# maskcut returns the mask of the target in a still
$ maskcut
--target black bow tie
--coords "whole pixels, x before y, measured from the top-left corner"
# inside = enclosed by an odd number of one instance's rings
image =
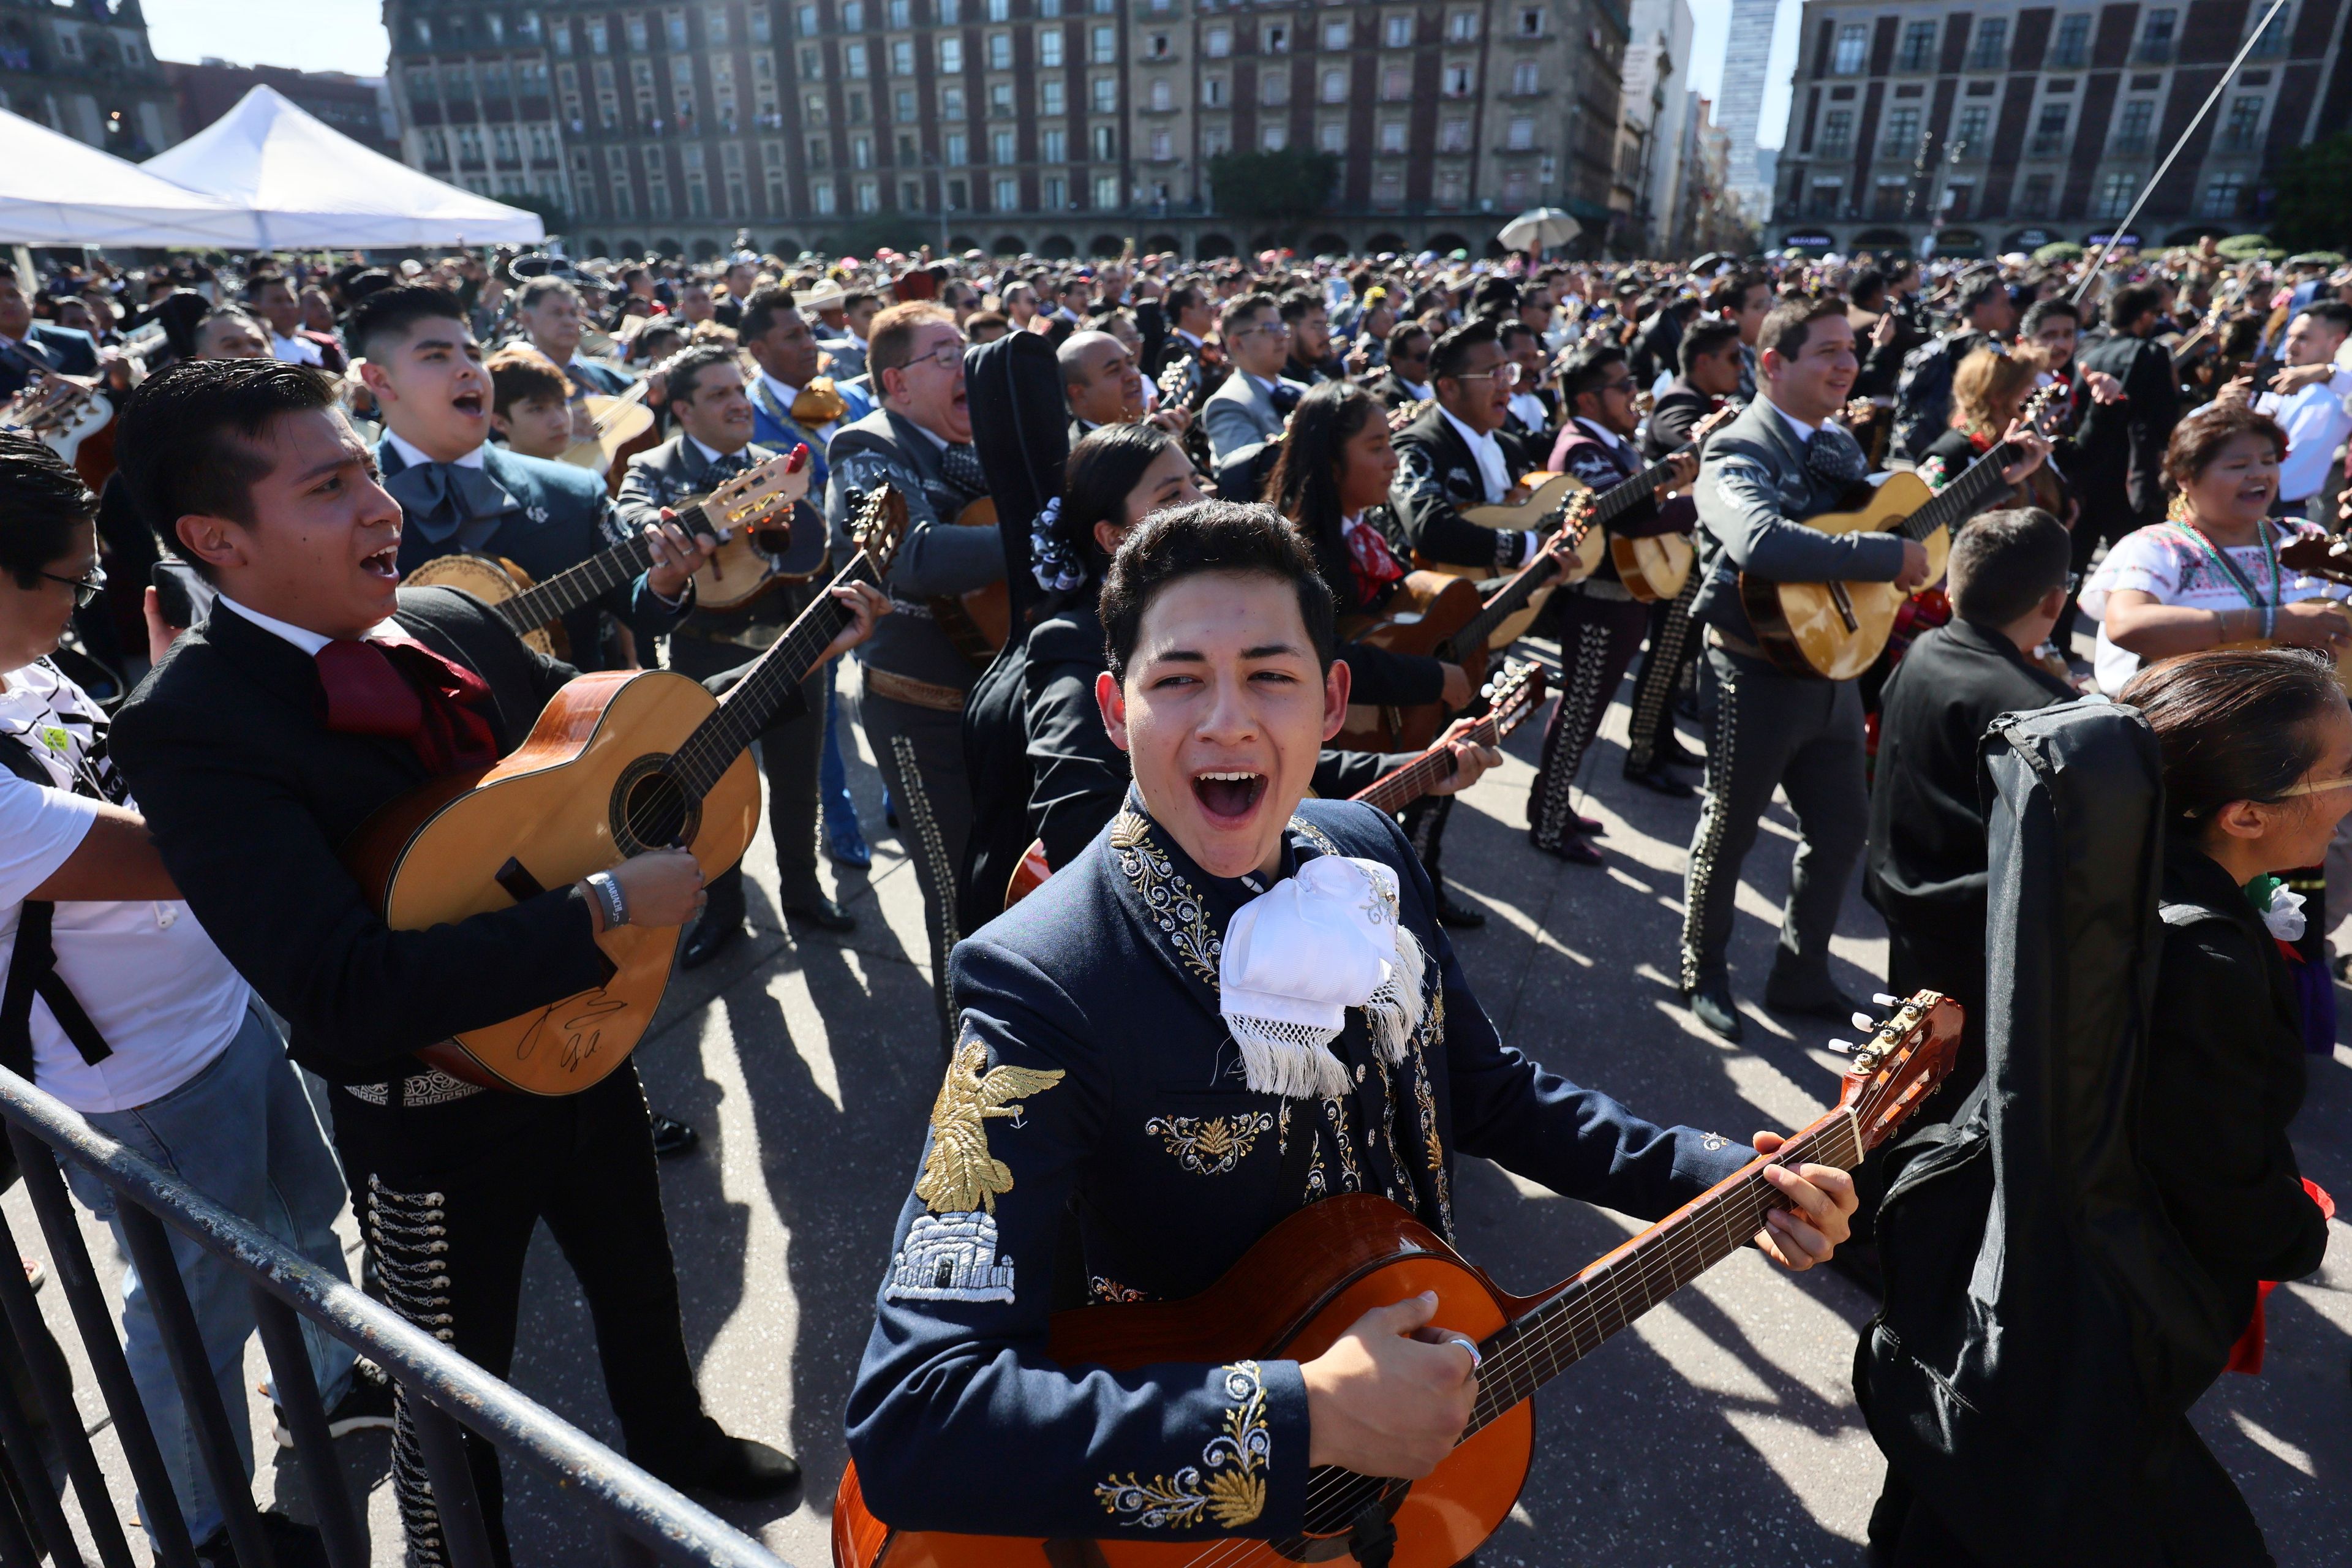
[[[1806,465],[1811,473],[1829,485],[1841,489],[1864,479],[1870,471],[1868,460],[1852,434],[1836,423],[1824,423],[1807,444]]]
[[[1269,398],[1276,414],[1286,417],[1296,407],[1304,395],[1303,389],[1289,382],[1278,381],[1269,392]]]

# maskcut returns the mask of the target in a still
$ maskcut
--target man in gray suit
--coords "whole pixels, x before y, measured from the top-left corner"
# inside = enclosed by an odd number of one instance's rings
[[[1763,992],[1768,1007],[1846,1018],[1855,1008],[1831,979],[1828,948],[1845,886],[1864,846],[1867,822],[1863,706],[1857,682],[1791,677],[1766,660],[1740,600],[1742,574],[1779,582],[1891,581],[1906,590],[1922,584],[1928,571],[1924,546],[1894,534],[1830,535],[1803,526],[1803,520],[1839,509],[1867,476],[1869,463],[1852,436],[1834,422],[1860,368],[1843,305],[1794,300],[1771,309],[1759,333],[1759,396],[1706,446],[1696,489],[1700,585],[1690,612],[1707,637],[1701,670],[1702,708],[1710,713],[1706,798],[1689,853],[1679,981],[1695,1016],[1715,1034],[1736,1041],[1742,1032],[1728,981],[1727,953],[1740,868],[1776,788],[1784,787],[1801,830],[1773,967]]]
[[[1238,297],[1225,307],[1220,321],[1220,337],[1235,369],[1202,406],[1202,414],[1220,485],[1233,499],[1248,499],[1225,487],[1225,476],[1243,472],[1265,453],[1265,444],[1281,434],[1287,416],[1307,388],[1280,374],[1290,351],[1290,328],[1281,320],[1277,301],[1270,293],[1255,292]]]
[[[950,1014],[945,989],[948,952],[961,935],[954,899],[972,817],[963,747],[962,713],[969,690],[993,654],[960,595],[1003,583],[1004,550],[995,526],[955,527],[960,512],[987,493],[987,479],[972,447],[963,362],[964,338],[948,310],[931,301],[909,301],[874,317],[867,363],[882,408],[842,429],[831,441],[826,507],[836,562],[850,559],[848,527],[867,495],[887,482],[907,501],[908,521],[885,584],[896,612],[885,620],[892,635],[866,647],[856,689],[855,708],[898,815],[900,835],[921,885],[944,1045]]]

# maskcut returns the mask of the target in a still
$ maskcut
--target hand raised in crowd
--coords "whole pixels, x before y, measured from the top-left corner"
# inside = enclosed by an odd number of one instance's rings
[[[659,525],[649,524],[643,530],[654,562],[647,574],[647,585],[659,598],[675,603],[695,573],[710,560],[723,542],[718,536],[706,532],[691,536],[674,521],[676,513],[665,507]]]
[[[2112,374],[2103,371],[2091,370],[2084,373],[2084,381],[2094,402],[2102,405],[2113,405],[2126,400],[2121,382]]]
[[[2012,422],[2003,437],[2004,443],[2020,449],[2021,456],[2002,468],[2002,478],[2011,486],[2018,485],[2042,465],[2051,452],[2051,442],[2029,423],[2021,419]]]
[[[1454,758],[1454,771],[1447,778],[1431,788],[1433,795],[1454,795],[1468,789],[1486,772],[1501,764],[1502,753],[1497,746],[1478,743],[1468,739],[1469,731],[1482,721],[1466,718],[1455,721],[1439,739],[1438,744],[1447,747]],[[1459,667],[1446,666],[1450,671]]]
[[[1885,348],[1895,342],[1900,326],[1893,310],[1883,311],[1870,332],[1870,342],[1874,348]]]
[[[2325,383],[2335,374],[2338,367],[2331,361],[2323,361],[2316,363],[2282,367],[2271,379],[2268,389],[2283,396],[2291,395],[2310,386]]]

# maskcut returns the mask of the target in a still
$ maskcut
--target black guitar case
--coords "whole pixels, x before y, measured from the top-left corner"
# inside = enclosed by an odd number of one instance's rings
[[[2000,718],[1982,742],[1979,780],[1991,808],[1986,1080],[1948,1123],[1918,1129],[1897,1148],[1878,1227],[1886,1297],[1856,1351],[1856,1394],[1892,1470],[1980,1563],[2095,1568],[2170,1563],[2160,1510],[2148,1508],[2151,1457],[2225,1361],[2238,1328],[2175,1234],[2135,1152],[2134,1126],[2161,931],[2158,908],[2164,829],[2160,758],[2154,733],[2134,709],[2093,700]]]

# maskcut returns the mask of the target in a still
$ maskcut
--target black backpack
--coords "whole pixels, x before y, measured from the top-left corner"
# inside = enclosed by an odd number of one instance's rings
[[[1915,462],[1921,460],[1928,447],[1948,426],[1956,359],[1954,346],[1963,333],[1942,334],[1912,350],[1904,359],[1897,384],[1894,442],[1896,450]]]

